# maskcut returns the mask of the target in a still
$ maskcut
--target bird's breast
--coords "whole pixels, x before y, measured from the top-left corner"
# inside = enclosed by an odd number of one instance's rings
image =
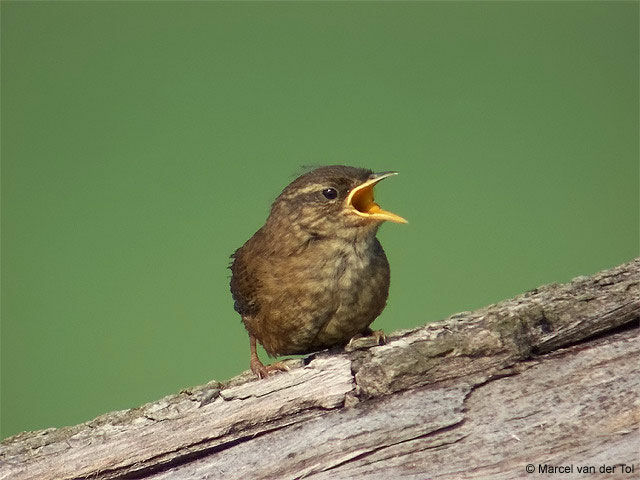
[[[255,282],[260,290],[260,310],[255,319],[245,322],[251,334],[257,337],[270,354],[305,353],[346,343],[355,334],[362,333],[379,314],[385,305],[389,286],[389,271],[386,257],[374,236],[371,241],[356,242],[339,239],[323,239],[315,241],[294,255],[280,256],[263,261]]]
[[[341,290],[349,287],[360,280],[362,276],[371,266],[372,260],[372,253],[366,244],[360,244],[346,243],[342,242],[337,244],[333,250],[335,253],[331,273],[335,279],[336,285]]]
[[[321,327],[315,340],[318,348],[344,343],[357,333],[361,333],[380,313],[386,302],[389,283],[389,269],[384,253],[374,237],[371,242],[351,242],[337,241],[329,242],[326,248],[334,253],[327,256],[323,271],[325,278],[324,284],[329,288],[328,294],[333,307],[331,315]]]

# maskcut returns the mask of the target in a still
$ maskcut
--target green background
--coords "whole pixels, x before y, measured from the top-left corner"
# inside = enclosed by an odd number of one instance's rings
[[[228,288],[228,256],[264,222],[271,200],[300,172],[300,165],[347,164],[401,172],[377,188],[380,204],[410,220],[409,225],[384,224],[379,234],[392,266],[390,304],[374,326],[388,331],[411,327],[491,303],[545,283],[560,282],[621,263],[638,255],[638,2],[546,3],[231,3],[2,2],[2,285],[1,402],[2,437],[24,430],[78,423],[110,410],[132,407],[192,385],[236,375],[248,367],[248,338],[233,307]]]

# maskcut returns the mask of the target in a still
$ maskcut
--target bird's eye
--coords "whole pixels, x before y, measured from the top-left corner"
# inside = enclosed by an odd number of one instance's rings
[[[327,188],[323,190],[322,193],[327,199],[334,199],[337,197],[338,193],[336,189],[332,188]]]

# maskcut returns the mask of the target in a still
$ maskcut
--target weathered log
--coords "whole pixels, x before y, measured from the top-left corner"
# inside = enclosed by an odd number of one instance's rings
[[[550,473],[563,473],[562,478],[640,478],[639,450],[640,392],[638,325],[640,314],[640,258],[623,265],[561,285],[547,285],[478,311],[455,314],[444,321],[393,334],[383,346],[370,346],[365,338],[345,350],[322,352],[289,363],[291,371],[258,381],[247,372],[225,383],[211,382],[133,409],[109,413],[77,426],[22,433],[0,443],[0,479],[228,478],[257,479],[332,478],[499,479],[548,478]],[[594,467],[594,472],[578,471],[583,466]]]

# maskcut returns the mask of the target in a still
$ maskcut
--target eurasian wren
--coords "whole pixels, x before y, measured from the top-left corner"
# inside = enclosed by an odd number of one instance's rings
[[[397,172],[374,173],[365,169],[343,166],[324,166],[302,175],[287,186],[274,202],[266,222],[247,242],[232,255],[231,291],[235,302],[234,308],[241,316],[250,338],[251,370],[260,378],[267,376],[270,371],[286,369],[281,363],[264,366],[257,356],[256,341],[261,343],[269,355],[303,354],[345,344],[354,337],[372,334],[369,326],[384,309],[388,295],[390,274],[387,258],[376,236],[378,228],[383,221],[407,223],[402,217],[381,209],[374,201],[373,188],[379,181]]]

